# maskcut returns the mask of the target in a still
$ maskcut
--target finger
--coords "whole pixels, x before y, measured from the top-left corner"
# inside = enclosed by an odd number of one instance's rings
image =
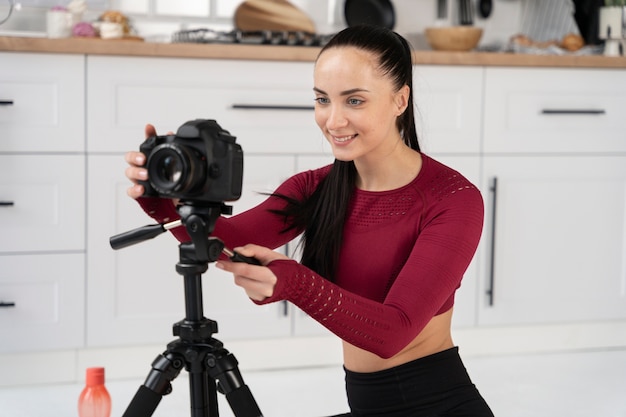
[[[273,287],[276,283],[277,279],[273,272],[268,267],[261,266],[238,262],[234,262],[225,260],[221,260],[215,265],[220,269],[232,273],[235,277],[240,276],[261,283],[267,284]]]
[[[148,176],[147,171],[145,168],[130,166],[125,169],[125,174],[127,178],[134,182],[147,180]]]
[[[263,282],[258,281],[247,277],[237,275],[233,278],[236,285],[242,287],[250,298],[257,301],[261,301],[273,295],[273,291],[274,285]]]
[[[242,255],[255,258],[261,262],[261,264],[266,265],[271,262],[278,259],[289,259],[286,255],[280,253],[272,250],[266,247],[261,246],[252,244],[249,244],[242,247],[235,248],[234,250]]]
[[[139,184],[134,184],[134,185],[128,188],[127,191],[127,195],[134,199],[136,199],[140,197],[144,194],[144,189],[143,185]]]
[[[145,127],[144,132],[145,130],[145,136],[146,138],[157,135],[155,127],[151,124],[147,124]]]
[[[134,151],[130,151],[125,154],[125,160],[128,164],[136,166],[142,166],[146,163],[146,158],[144,154],[140,152]]]

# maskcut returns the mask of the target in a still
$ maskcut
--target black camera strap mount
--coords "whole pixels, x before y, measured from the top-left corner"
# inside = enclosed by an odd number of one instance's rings
[[[186,317],[173,325],[173,335],[179,337],[168,344],[166,350],[155,358],[145,382],[141,385],[125,411],[122,417],[151,417],[163,397],[172,391],[171,383],[184,368],[189,373],[190,409],[192,417],[219,417],[217,393],[224,394],[233,412],[236,417],[263,417],[261,412],[249,388],[244,382],[235,357],[212,335],[218,332],[218,322],[204,317],[201,275],[208,270],[208,263],[216,261],[222,252],[236,261],[257,263],[255,259],[244,257],[225,248],[221,240],[209,237],[217,219],[224,209],[224,204],[206,205],[196,205],[180,204],[177,209],[181,219],[166,225],[152,225],[111,237],[111,246],[116,249],[153,237],[173,227],[184,225],[192,241],[179,243],[179,261],[176,265],[176,271],[184,278],[185,307]]]

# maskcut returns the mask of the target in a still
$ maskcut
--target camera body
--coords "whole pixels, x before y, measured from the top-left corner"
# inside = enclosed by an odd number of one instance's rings
[[[241,196],[243,175],[243,152],[240,145],[236,143],[236,138],[227,131],[221,128],[215,120],[199,119],[187,122],[178,128],[176,134],[148,137],[140,147],[140,151],[146,155],[146,168],[148,172],[148,180],[139,182],[145,187],[144,196],[167,198],[177,198],[185,202],[198,203],[216,203],[236,200]]]

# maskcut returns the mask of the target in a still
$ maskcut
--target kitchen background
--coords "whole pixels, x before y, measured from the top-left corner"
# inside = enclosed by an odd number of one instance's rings
[[[129,16],[138,34],[149,40],[166,40],[177,30],[201,27],[219,30],[229,30],[233,28],[233,15],[241,0],[187,0],[183,1],[169,0],[88,0],[89,7],[86,19],[96,19],[101,12],[108,9],[119,10]],[[494,0],[493,14],[484,20],[476,12],[474,24],[485,29],[480,46],[493,48],[506,44],[512,35],[522,32],[539,41],[561,38],[565,34],[578,32],[573,17],[574,6],[570,0]],[[396,18],[395,30],[407,37],[417,50],[429,47],[421,33],[437,19],[437,2],[433,0],[394,0],[393,4]],[[315,24],[317,32],[324,34],[333,33],[345,26],[344,0],[294,0],[290,2],[306,13]],[[65,3],[60,0],[16,0],[22,10],[15,11],[10,20],[0,27],[0,33],[16,30],[38,33],[45,32],[45,9]],[[449,0],[447,22],[457,21],[456,0]],[[0,3],[0,16],[6,15],[1,12],[8,7]]]
[[[544,198],[574,195],[581,185],[565,183],[565,191],[551,189],[552,184],[563,185],[560,175],[546,168],[543,161],[572,160],[573,164],[557,166],[579,173],[573,154],[582,154],[590,175],[580,181],[590,194],[611,208],[606,219],[591,202],[579,202],[574,212],[595,220],[594,225],[583,224],[578,217],[570,229],[570,212],[538,206],[520,198],[508,202],[506,209],[521,207],[533,213],[532,219],[542,219],[541,224],[515,223],[515,214],[509,217],[512,237],[524,230],[557,230],[572,241],[580,235],[591,236],[601,246],[609,240],[613,245],[598,252],[611,262],[594,261],[576,251],[568,264],[552,261],[552,250],[562,260],[563,252],[554,247],[534,254],[543,259],[536,264],[555,273],[539,283],[532,275],[535,270],[513,254],[508,260],[514,265],[505,270],[528,278],[528,284],[519,281],[498,284],[505,294],[521,295],[505,308],[499,299],[496,304],[500,310],[474,313],[455,325],[454,334],[473,379],[500,417],[548,417],[566,414],[568,417],[626,417],[626,317],[624,310],[626,264],[622,260],[622,291],[618,295],[613,285],[618,274],[615,259],[624,259],[620,225],[607,219],[623,219],[623,120],[617,123],[611,111],[611,124],[602,132],[620,132],[615,150],[600,143],[609,135],[590,133],[583,143],[590,144],[581,151],[576,128],[585,134],[587,125],[575,120],[560,140],[557,150],[531,151],[530,163],[516,157],[524,152],[499,150],[483,159],[500,159],[504,167],[497,168],[515,179],[505,168],[527,172],[528,163],[534,168],[515,190],[539,189]],[[29,417],[76,415],[76,400],[83,385],[85,367],[103,365],[107,370],[107,384],[113,397],[113,415],[121,415],[154,359],[171,338],[171,317],[180,318],[180,281],[173,271],[163,269],[139,282],[125,282],[120,274],[118,299],[111,312],[107,286],[98,287],[103,282],[110,283],[121,269],[127,278],[151,265],[137,265],[130,250],[111,263],[107,254],[89,266],[89,304],[77,309],[86,313],[77,319],[83,332],[65,329],[63,334],[71,341],[59,341],[49,336],[24,348],[25,342],[14,341],[10,311],[0,317],[0,416]],[[246,380],[267,416],[321,416],[344,411],[340,344],[291,309],[287,325],[285,317],[272,317],[272,325],[280,321],[287,336],[265,336],[266,327],[251,329],[245,326],[253,314],[261,321],[271,310],[251,306],[247,316],[231,321],[220,319],[220,333],[217,336],[238,359]],[[240,2],[235,0],[92,0],[86,19],[96,19],[106,9],[118,9],[131,18],[136,31],[148,41],[168,41],[172,31],[202,27],[228,30],[232,28],[232,15]],[[102,85],[88,85],[101,109],[110,110],[109,90],[117,89],[126,101],[116,103],[126,105],[116,114],[123,126],[126,112],[150,121],[154,116],[137,110],[140,98],[152,97],[143,84],[162,86],[160,76],[180,72],[197,81],[220,62],[203,67],[199,59],[185,61],[189,67],[178,66],[176,60],[159,59],[159,68],[137,67],[132,57],[90,57],[89,77],[104,81]],[[487,20],[476,15],[475,24],[486,29],[481,41],[481,48],[496,48],[507,43],[512,34],[525,33],[538,40],[558,38],[577,29],[571,18],[571,2],[565,0],[495,0],[493,14]],[[62,271],[61,275],[82,277],[83,251],[64,253],[62,249],[49,255],[2,254],[0,274],[38,266],[43,271]],[[521,68],[502,73],[512,76],[519,88],[534,94],[541,83],[542,97],[579,99],[568,91],[581,86],[574,69],[545,70],[544,79]],[[417,48],[427,48],[421,32],[436,21],[436,0],[395,0],[396,30],[408,37]],[[45,10],[62,3],[62,0],[21,0],[22,8],[0,27],[0,33],[45,36]],[[344,27],[342,0],[291,0],[315,21],[318,32],[332,33]],[[90,182],[95,174],[103,176],[94,180],[103,189],[111,182],[122,181],[112,174],[120,174],[121,168],[112,173],[111,165],[97,166],[98,161],[108,159],[121,163],[118,149],[111,151],[105,147],[119,139],[106,130],[102,133],[89,131],[88,136],[100,135],[106,144],[89,156]],[[464,68],[457,79],[445,66],[420,66],[418,76],[439,77],[481,95],[486,89],[480,78],[483,68]],[[188,411],[186,377],[184,373],[175,381],[173,395],[164,398],[155,416],[184,415]],[[608,98],[624,109],[624,83],[607,86],[609,78],[603,75],[624,70],[601,71],[594,88],[582,82],[589,97]],[[230,281],[211,275],[205,296],[220,308],[233,300]],[[119,314],[123,319],[154,323],[150,332],[159,336],[144,343],[136,327],[108,328],[108,314]],[[537,147],[552,146],[544,135],[537,139],[528,135],[524,119],[506,119],[524,133],[523,142]],[[116,225],[116,233],[141,225],[146,221],[134,207],[129,207],[138,216]],[[279,155],[255,156],[257,166],[266,163],[268,171],[279,167],[283,161]],[[511,78],[505,78],[489,91],[492,99],[502,89],[502,96],[509,94]],[[90,196],[90,206],[114,207],[123,212],[127,207]],[[90,212],[90,230],[109,225],[110,218],[94,219],[99,214]],[[97,250],[107,253],[108,230],[98,231]],[[563,294],[568,274],[587,277],[572,283],[573,293]],[[77,155],[55,155],[53,151],[42,158],[55,159],[56,165]],[[173,259],[177,254],[164,237],[158,242]],[[138,247],[136,250],[149,259],[153,245]],[[164,101],[160,117],[169,121],[171,111]],[[119,75],[132,72],[134,79],[115,84]],[[550,247],[537,241],[523,241],[522,250],[530,246]],[[556,78],[572,88],[551,90]],[[57,254],[76,261],[48,263]],[[230,416],[226,403],[220,395],[222,416]],[[241,313],[238,304],[227,311],[230,317]],[[89,326],[88,336],[83,333],[92,319],[104,327]],[[496,124],[508,116],[503,113],[488,122]],[[49,75],[49,68],[40,64],[39,75]],[[540,304],[539,309],[529,308],[527,298]],[[61,70],[79,79],[81,71]],[[555,130],[546,123],[544,126],[553,140]],[[19,157],[4,150],[5,161]],[[457,312],[468,310],[460,298]],[[41,307],[43,311],[55,311],[55,304]],[[474,127],[483,129],[476,113]],[[135,308],[134,300],[141,295],[141,306]],[[39,157],[29,148],[25,157]],[[40,54],[53,62],[56,55]],[[0,3],[0,19],[7,6]],[[82,287],[77,287],[77,297],[83,297]],[[7,63],[0,54],[0,69]],[[172,80],[162,82],[166,91]],[[507,238],[515,249],[515,237]],[[154,299],[150,295],[158,292],[162,298]],[[213,101],[207,94],[200,101]],[[185,98],[193,89],[184,89]],[[504,311],[504,320],[496,316]],[[489,76],[497,75],[498,67]]]

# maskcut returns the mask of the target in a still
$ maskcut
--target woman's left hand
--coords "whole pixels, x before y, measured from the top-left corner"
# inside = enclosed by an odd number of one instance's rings
[[[243,288],[250,299],[257,301],[261,301],[273,295],[277,279],[274,274],[266,265],[275,260],[284,259],[290,259],[285,255],[265,247],[251,244],[245,246],[233,249],[242,255],[256,258],[261,264],[261,266],[244,263],[221,260],[216,263],[216,267],[225,271],[233,273],[235,284]]]

